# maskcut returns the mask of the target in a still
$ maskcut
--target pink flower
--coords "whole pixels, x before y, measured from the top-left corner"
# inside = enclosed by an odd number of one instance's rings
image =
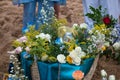
[[[22,47],[18,47],[14,50],[16,54],[18,54],[22,52]]]
[[[26,42],[27,41],[27,37],[25,36],[22,37],[18,39],[17,40],[17,41],[22,42]]]

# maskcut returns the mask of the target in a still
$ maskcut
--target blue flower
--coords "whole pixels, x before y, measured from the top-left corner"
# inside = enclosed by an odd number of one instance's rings
[[[61,45],[63,42],[62,38],[60,38],[58,37],[55,41],[56,44]]]

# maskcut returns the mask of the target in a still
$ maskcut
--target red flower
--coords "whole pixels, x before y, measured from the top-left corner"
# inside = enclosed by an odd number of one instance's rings
[[[107,25],[109,25],[111,22],[111,20],[108,16],[103,18],[103,22]]]

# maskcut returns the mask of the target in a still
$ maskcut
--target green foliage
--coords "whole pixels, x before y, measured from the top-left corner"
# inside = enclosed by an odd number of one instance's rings
[[[107,9],[102,9],[102,6],[97,7],[99,8],[95,8],[91,6],[90,7],[91,13],[87,13],[86,16],[87,16],[94,21],[94,24],[101,25],[99,24],[104,24],[105,23],[104,20],[105,18],[109,18],[110,21],[109,24],[106,24],[108,29],[109,28],[111,27],[112,29],[117,21],[114,17],[113,19],[113,16],[106,13]]]
[[[29,53],[33,56],[34,54],[39,58],[37,59],[41,59],[43,57],[42,54],[45,54],[50,57],[47,58],[47,61],[51,62],[55,62],[56,60],[57,55],[61,53],[64,53],[64,49],[62,52],[60,49],[60,45],[55,44],[55,41],[58,36],[58,28],[68,23],[67,22],[65,19],[61,19],[57,20],[56,18],[52,18],[54,19],[50,22],[52,23],[46,24],[41,25],[38,31],[34,30],[34,28],[32,28],[25,34],[28,38],[29,42],[28,40],[28,44],[32,44],[30,43],[34,44],[30,46],[30,50],[31,49]],[[52,39],[51,37],[51,42],[46,41],[45,39],[37,38],[34,36],[41,34],[39,33],[43,33],[51,35]]]
[[[55,18],[53,18],[53,20],[48,24],[43,24],[42,27],[41,25],[39,30],[41,33],[45,33],[46,35],[46,33],[52,35],[52,41],[54,41],[58,36],[58,28],[67,24],[67,21],[64,19],[59,19],[59,20]]]
[[[87,13],[86,16],[87,16],[95,22],[95,24],[99,24],[103,23],[102,20],[102,14],[106,12],[103,12],[106,10],[102,11],[102,7],[100,6],[97,8],[93,8],[95,7],[90,6],[91,13]]]

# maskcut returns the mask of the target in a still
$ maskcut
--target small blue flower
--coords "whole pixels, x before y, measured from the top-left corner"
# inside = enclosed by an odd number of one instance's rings
[[[25,25],[22,29],[22,33],[24,34],[29,31],[29,28],[35,24],[33,22],[29,22],[29,24],[28,22],[26,27]]]
[[[63,42],[62,38],[60,38],[58,37],[55,41],[56,44],[61,45]]]
[[[22,28],[22,33],[24,34],[30,30],[25,26]]]

